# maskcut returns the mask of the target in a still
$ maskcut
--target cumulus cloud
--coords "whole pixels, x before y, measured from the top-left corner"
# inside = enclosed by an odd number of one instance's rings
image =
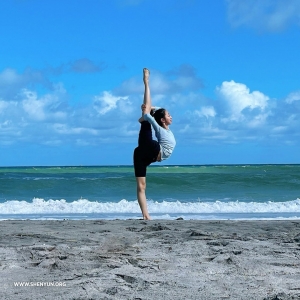
[[[224,81],[220,87],[217,87],[217,91],[221,98],[225,100],[228,108],[229,116],[223,119],[226,123],[228,120],[233,121],[243,121],[245,117],[245,110],[247,109],[251,111],[257,108],[257,114],[261,114],[264,111],[268,104],[269,97],[258,91],[250,92],[249,88],[245,84],[237,83],[232,80],[230,81]],[[260,116],[258,119],[262,119]]]
[[[300,1],[296,0],[249,0],[245,1],[235,0],[227,0],[228,17],[230,24],[234,27],[245,26],[254,28],[260,31],[266,31],[277,32],[283,30],[288,26],[294,24],[300,26]]]
[[[63,119],[66,117],[66,113],[63,109],[65,108],[61,99],[63,98],[64,90],[59,89],[51,94],[46,94],[38,99],[37,93],[26,89],[22,90],[19,96],[22,98],[21,104],[23,109],[27,116],[33,120],[39,121],[43,121],[47,118],[52,120],[59,119]]]
[[[11,97],[3,92],[0,98],[0,142],[7,145],[9,140],[16,143],[26,140],[53,146],[68,143],[79,145],[97,144],[99,142],[108,142],[114,140],[116,136],[120,139],[136,139],[139,128],[137,120],[141,113],[140,107],[143,97],[143,89],[142,76],[130,78],[111,91],[99,91],[98,95],[90,98],[90,102],[82,103],[73,107],[68,101],[70,96],[62,84],[49,81],[47,75],[55,73],[52,69],[40,73],[41,77],[35,76],[38,72],[30,69],[23,73],[19,73],[12,69],[6,69],[0,75],[0,87],[11,86]],[[180,120],[181,113],[176,112],[177,108],[196,101],[202,97],[196,93],[202,86],[202,80],[197,77],[195,69],[188,65],[183,65],[166,72],[151,71],[151,87],[153,104],[161,106],[166,105],[174,117],[177,113]],[[93,64],[86,60],[82,60],[73,65],[83,71],[93,71]],[[202,108],[197,104],[200,113],[208,117],[214,115],[212,108]],[[48,89],[44,90],[36,88],[37,83],[49,82]],[[66,65],[56,72],[56,75],[67,70]]]
[[[15,88],[14,97],[5,97],[3,92],[0,98],[0,144],[7,145],[26,142],[42,144],[55,147],[66,143],[78,146],[95,145],[102,143],[114,143],[116,139],[123,142],[136,142],[139,129],[138,117],[142,114],[140,107],[143,97],[143,89],[142,76],[129,78],[118,86],[111,90],[100,91],[84,103],[73,105],[69,102],[70,96],[62,83],[53,83],[47,91],[34,88],[24,87],[24,78],[30,78],[11,69],[6,69],[0,75],[0,81],[3,87],[4,83]],[[281,100],[271,99],[262,91],[251,91],[246,84],[233,81],[223,81],[216,89],[216,99],[209,99],[202,94],[202,83],[192,66],[183,65],[166,72],[160,72],[156,70],[151,70],[151,92],[153,104],[167,108],[170,112],[173,118],[172,130],[176,133],[178,140],[187,140],[198,143],[238,143],[245,140],[266,141],[275,140],[283,142],[299,141],[300,111],[300,91],[294,91]]]
[[[273,99],[261,91],[256,90],[252,91],[246,84],[233,81],[225,81],[216,88],[216,99],[209,99],[202,95],[201,90],[202,85],[201,81],[196,75],[196,71],[192,68],[181,66],[167,72],[151,71],[151,91],[153,104],[165,107],[170,111],[174,121],[172,125],[173,130],[178,133],[181,138],[200,143],[212,142],[237,143],[247,140],[256,141],[266,141],[279,138],[283,141],[290,140],[299,122],[299,115],[293,106],[298,102],[298,92],[292,93],[286,97],[286,101]],[[131,78],[123,82],[120,86],[111,91],[109,96],[114,96],[115,100],[105,104],[118,114],[120,110],[118,104],[125,103],[116,99],[125,95],[132,102],[130,115],[138,115],[138,108],[142,100],[143,86],[141,76],[137,78]],[[187,78],[192,78],[199,84],[195,85],[189,85],[187,89],[183,86],[178,86],[177,81],[180,76]],[[132,123],[132,129],[136,123],[135,118]],[[131,131],[137,132],[137,129]]]
[[[199,110],[194,111],[201,117],[205,117],[208,118],[212,117],[212,118],[216,116],[216,112],[213,106],[204,106]]]
[[[47,103],[47,100],[43,99],[38,101],[36,93],[25,90],[24,92],[25,98],[22,102],[24,111],[33,119],[38,120],[40,121],[45,119],[45,115],[44,108]]]
[[[38,97],[38,92],[27,89],[22,89],[15,98],[14,100],[0,100],[0,143],[5,144],[8,139],[10,139],[12,143],[35,139],[37,142],[40,139],[47,138],[49,133],[47,124],[50,122],[65,121],[68,113],[68,109],[65,100],[65,90],[58,84],[55,90]]]
[[[117,103],[120,101],[125,101],[129,98],[127,96],[125,97],[117,97],[113,95],[109,92],[108,91],[104,91],[101,96],[95,96],[94,99],[94,107],[99,114],[102,115],[103,115],[112,110],[117,108]]]
[[[210,143],[214,141],[217,143],[240,143],[244,141],[254,141],[267,143],[268,141],[281,139],[283,142],[294,136],[293,132],[299,122],[297,116],[300,114],[291,113],[292,108],[288,105],[286,101],[271,99],[261,91],[251,91],[249,87],[245,84],[232,81],[224,81],[220,86],[216,87],[217,99],[206,99],[199,97],[197,101],[190,102],[188,106],[182,110],[183,116],[178,121],[182,125],[180,129],[177,129],[185,139],[192,140],[198,143]],[[178,115],[173,119],[177,121]],[[172,126],[176,127],[176,121]]]

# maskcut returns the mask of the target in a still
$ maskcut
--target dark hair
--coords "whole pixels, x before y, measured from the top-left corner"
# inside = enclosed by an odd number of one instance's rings
[[[162,127],[163,127],[163,125],[161,121],[161,119],[165,117],[166,110],[163,108],[159,108],[161,109],[156,110],[153,115],[154,118],[158,124]]]

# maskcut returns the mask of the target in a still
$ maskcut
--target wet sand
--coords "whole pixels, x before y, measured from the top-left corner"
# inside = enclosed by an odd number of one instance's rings
[[[65,220],[61,221],[23,221],[9,220],[0,222],[0,299],[156,299],[269,299],[300,299],[300,221],[188,221],[184,220],[164,221],[122,220],[104,221],[100,220],[80,221]],[[21,282],[32,286],[15,286]]]

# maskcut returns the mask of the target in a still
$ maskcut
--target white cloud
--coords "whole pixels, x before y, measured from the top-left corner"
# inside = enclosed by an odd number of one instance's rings
[[[295,101],[299,101],[300,99],[300,91],[295,91],[297,92],[293,92],[288,95],[285,100],[286,103],[290,104]]]
[[[47,118],[56,119],[62,119],[66,117],[66,111],[60,111],[61,99],[65,93],[64,89],[61,85],[57,85],[57,90],[51,94],[47,94],[39,98],[38,97],[36,92],[31,91],[27,89],[23,89],[19,95],[22,99],[21,102],[24,112],[32,119],[38,121],[42,121]]]
[[[214,108],[215,107],[209,106],[202,106],[200,110],[196,110],[196,114],[197,114],[201,117],[203,116],[207,118],[211,117],[215,117],[216,116],[216,112]]]
[[[264,114],[259,114],[253,117],[253,118],[248,121],[247,126],[251,128],[251,127],[254,128],[259,127],[265,124],[268,116],[270,115],[267,113],[262,113]]]
[[[300,0],[249,0],[245,1],[235,0],[227,0],[228,10],[228,18],[231,25],[235,27],[246,26],[254,28],[260,31],[274,31],[272,32],[281,31],[291,24],[300,25]]]
[[[23,93],[25,97],[25,98],[22,102],[23,108],[26,113],[33,119],[40,121],[44,120],[45,119],[45,115],[44,108],[46,104],[47,106],[47,101],[44,99],[41,100],[37,99],[37,96],[35,92],[27,91],[29,90],[24,90]]]
[[[233,81],[224,81],[220,87],[217,87],[217,90],[221,98],[225,100],[228,106],[229,110],[229,120],[234,121],[239,121],[244,119],[244,114],[243,112],[246,108],[252,110],[258,108],[261,112],[267,107],[268,103],[269,97],[258,91],[250,92],[249,88],[245,84],[239,83],[235,83],[237,82]],[[227,122],[228,120],[226,117],[225,119]]]
[[[300,112],[297,108],[300,103],[300,91],[291,93],[281,101],[272,99],[260,91],[250,91],[246,84],[233,81],[224,81],[217,89],[217,99],[209,99],[200,93],[201,80],[197,77],[194,69],[189,66],[182,66],[167,72],[151,71],[151,79],[150,83],[153,105],[162,106],[169,110],[173,118],[172,128],[178,140],[186,139],[198,143],[237,143],[247,140],[266,140],[275,139],[283,142],[288,141],[299,140]],[[115,143],[117,137],[118,141],[136,143],[139,127],[137,120],[141,113],[140,107],[143,97],[143,90],[142,75],[138,78],[133,78],[126,80],[118,87],[110,91],[101,91],[89,101],[73,106],[68,101],[68,93],[62,84],[52,84],[48,92],[43,93],[34,88],[24,88],[18,91],[15,97],[11,98],[1,96],[0,103],[0,145],[27,142],[48,145],[53,147],[66,144],[77,145],[98,145],[103,142],[108,143]],[[12,86],[19,86],[20,76],[14,70],[7,70],[1,73],[2,85],[5,80]]]
[[[102,94],[102,96],[95,96],[94,99],[94,107],[99,114],[102,115],[103,115],[112,110],[117,108],[117,103],[122,100],[126,100],[128,99],[127,95],[126,97],[117,97],[111,94],[113,93],[106,91],[105,90]]]

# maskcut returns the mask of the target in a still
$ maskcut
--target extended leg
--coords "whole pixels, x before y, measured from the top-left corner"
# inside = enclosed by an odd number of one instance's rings
[[[148,69],[144,68],[143,71],[143,79],[145,88],[144,91],[144,102],[143,102],[145,106],[146,106],[144,112],[143,110],[143,114],[150,113],[152,104],[151,103],[150,89],[149,84],[149,79],[150,73]]]
[[[150,113],[151,112],[151,108],[152,106],[150,93],[149,80],[150,73],[148,69],[144,67],[143,72],[144,92],[144,99],[143,103],[145,107],[142,112],[142,117],[138,120],[140,123],[144,121],[144,117],[143,119],[144,114]]]
[[[151,220],[150,215],[149,215],[147,206],[146,197],[145,190],[146,192],[146,177],[136,177],[137,187],[137,194],[138,202],[142,212],[144,221],[145,220]]]

